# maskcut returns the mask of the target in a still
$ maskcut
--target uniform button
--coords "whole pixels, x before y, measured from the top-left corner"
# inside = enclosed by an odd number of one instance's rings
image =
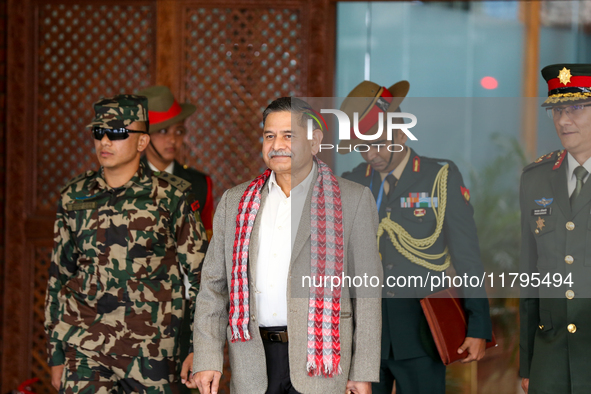
[[[275,313],[273,313],[273,316],[276,317],[278,315]]]
[[[573,299],[575,296],[575,294],[573,290],[567,290],[565,294],[567,299]]]
[[[388,264],[390,265],[387,265],[388,270],[389,269],[393,269],[394,265],[392,264]]]
[[[542,330],[544,329],[544,325],[540,324],[542,325],[539,325],[539,329]]]
[[[273,257],[276,258],[277,256],[276,252],[275,254],[274,252]]]
[[[539,229],[535,229],[535,234],[539,234],[540,230],[539,232]]]
[[[570,231],[574,230],[575,226],[575,224],[571,221],[570,221],[566,223],[566,229]]]
[[[252,317],[253,322],[255,319],[256,321],[256,317],[254,314]]]
[[[570,333],[575,333],[577,329],[575,324],[569,324],[567,327],[567,329],[569,332]]]
[[[568,264],[573,264],[574,260],[574,259],[571,255],[567,255],[565,258],[565,262]]]
[[[278,226],[278,230],[281,230],[282,228],[282,226]]]
[[[388,291],[387,294],[389,297],[394,297],[395,295],[395,293],[390,291]]]

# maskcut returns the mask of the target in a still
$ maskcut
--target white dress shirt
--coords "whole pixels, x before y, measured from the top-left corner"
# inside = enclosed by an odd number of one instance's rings
[[[259,232],[258,258],[256,268],[256,300],[258,312],[259,327],[287,326],[287,291],[288,275],[292,249],[306,199],[316,167],[315,162],[312,169],[302,182],[291,190],[290,197],[286,196],[276,181],[275,173],[273,171],[267,183],[269,192],[262,210]]]
[[[574,174],[574,170],[580,165],[572,155],[569,152],[567,155],[567,165],[568,163],[567,172],[567,177],[568,195],[571,196],[574,191],[576,187],[576,177]],[[583,165],[584,168],[591,174],[591,157]],[[589,173],[583,180],[585,183],[589,177]]]
[[[172,161],[167,167],[165,170],[165,172],[172,174],[173,174],[174,168],[174,161]],[[160,170],[153,165],[148,159],[147,161],[149,166],[151,170],[155,172],[160,171]]]

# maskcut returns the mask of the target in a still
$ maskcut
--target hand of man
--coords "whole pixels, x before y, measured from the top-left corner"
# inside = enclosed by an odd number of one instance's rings
[[[184,361],[182,365],[181,374],[181,383],[183,384],[187,384],[188,386],[188,382],[190,382],[193,360],[193,352],[190,352]],[[191,387],[194,388],[196,387]]]
[[[370,382],[364,382],[350,381],[350,379],[347,383],[346,390],[346,394],[371,394],[372,390]]]
[[[529,378],[522,378],[521,386],[525,394],[527,394],[529,389]]]
[[[458,354],[461,354],[467,351],[469,355],[460,362],[467,363],[473,361],[477,361],[483,358],[485,354],[486,346],[486,340],[479,338],[466,337],[465,341],[458,350]]]
[[[218,392],[220,379],[222,374],[218,371],[200,371],[192,376],[191,383],[187,383],[187,387],[192,388],[198,388],[200,393],[201,394],[217,394]]]
[[[54,388],[59,391],[59,390],[61,386],[61,380],[63,373],[65,365],[63,363],[62,365],[52,366],[51,369],[51,383]]]

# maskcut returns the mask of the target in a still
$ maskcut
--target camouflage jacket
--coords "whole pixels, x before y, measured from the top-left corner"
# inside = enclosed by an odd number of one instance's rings
[[[50,365],[64,364],[63,346],[65,342],[86,349],[109,354],[150,357],[170,357],[177,354],[179,333],[184,311],[182,276],[179,269],[179,264],[189,277],[191,298],[190,307],[192,312],[198,289],[200,269],[207,245],[204,228],[201,222],[197,222],[184,193],[189,183],[165,173],[150,177],[141,164],[138,171],[124,186],[112,189],[100,174],[90,171],[75,178],[64,188],[59,202],[54,230],[54,245],[47,289],[45,315],[45,328],[49,339],[48,348]]]

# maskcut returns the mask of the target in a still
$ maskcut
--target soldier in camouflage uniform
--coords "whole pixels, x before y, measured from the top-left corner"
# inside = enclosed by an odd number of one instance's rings
[[[178,336],[184,314],[183,285],[178,266],[183,267],[189,278],[193,302],[197,294],[199,270],[207,244],[203,225],[197,221],[184,192],[190,187],[189,183],[164,172],[148,175],[140,160],[140,155],[149,143],[147,108],[147,98],[140,96],[120,95],[110,99],[103,99],[94,104],[96,116],[90,125],[95,139],[95,150],[102,169],[98,172],[88,171],[73,179],[62,190],[55,225],[55,239],[46,300],[46,329],[49,339],[49,364],[52,370],[52,384],[63,393],[143,393],[178,392]],[[186,360],[192,362],[192,352]]]

